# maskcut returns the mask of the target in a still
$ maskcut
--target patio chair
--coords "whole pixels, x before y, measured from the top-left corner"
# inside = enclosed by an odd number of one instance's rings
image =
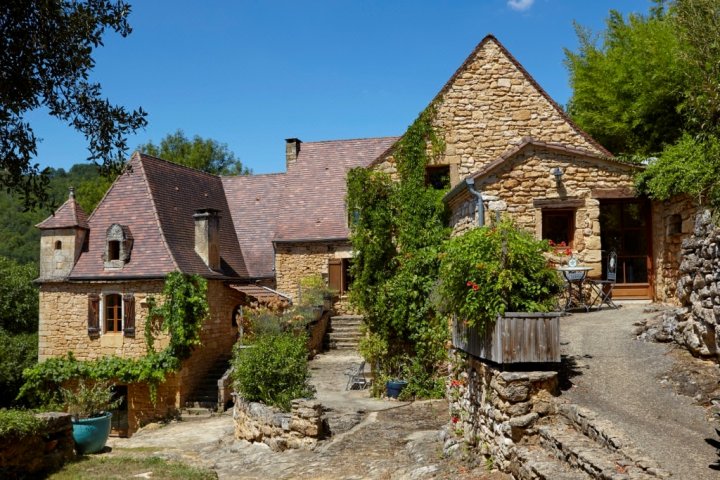
[[[344,372],[348,379],[345,390],[349,390],[364,389],[368,387],[370,383],[366,377],[364,371],[366,362],[362,361],[359,365],[350,367],[349,369]]]
[[[605,305],[615,309],[620,307],[616,304],[615,304],[612,298],[613,289],[617,280],[617,254],[614,250],[609,253],[607,261],[606,278],[604,279],[590,279],[585,282],[593,289],[595,295],[591,303],[593,306],[597,304],[598,309]]]

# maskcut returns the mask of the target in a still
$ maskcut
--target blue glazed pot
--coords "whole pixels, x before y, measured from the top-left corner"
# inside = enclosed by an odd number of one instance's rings
[[[402,390],[409,384],[405,381],[399,380],[393,380],[386,383],[386,391],[387,397],[392,398],[397,398]]]
[[[112,414],[108,412],[104,416],[83,419],[73,420],[73,437],[79,454],[85,454],[96,453],[102,451],[110,434]]]

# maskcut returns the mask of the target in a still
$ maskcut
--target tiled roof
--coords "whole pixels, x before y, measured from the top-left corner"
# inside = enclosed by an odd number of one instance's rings
[[[228,202],[232,206],[231,213],[235,230],[244,258],[249,277],[253,278],[274,277],[274,250],[271,242],[277,226],[279,210],[288,206],[284,198],[286,174],[270,174],[268,175],[258,175],[221,177]]]
[[[349,170],[356,167],[366,167],[376,158],[398,140],[398,136],[362,139],[327,141],[302,143],[297,160],[288,170],[287,175],[286,191],[283,197],[283,207],[279,213],[278,227],[274,239],[278,241],[317,240],[326,239],[347,238],[349,234],[345,209],[346,183],[346,175]]]
[[[87,215],[75,200],[74,192],[71,190],[68,200],[62,205],[49,217],[35,226],[40,229],[50,229],[74,227],[89,228]]]
[[[131,159],[128,170],[119,177],[89,219],[90,234],[88,251],[82,253],[69,279],[94,278],[159,277],[173,271],[202,275],[209,278],[218,277],[245,278],[247,274],[220,178],[215,176],[136,152]],[[194,250],[194,211],[202,208],[212,208],[220,211],[220,240],[221,272],[217,273],[210,270]],[[103,257],[106,231],[114,222],[127,227],[134,238],[130,261],[120,270],[105,270]]]

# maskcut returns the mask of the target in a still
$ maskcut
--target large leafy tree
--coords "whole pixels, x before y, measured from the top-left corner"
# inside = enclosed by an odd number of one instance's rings
[[[638,176],[637,188],[655,199],[667,199],[676,194],[689,194],[701,201],[720,206],[720,190],[717,180],[720,170],[720,0],[655,0],[655,5],[648,15],[630,15],[627,20],[615,11],[610,13],[606,30],[599,35],[600,43],[587,30],[579,29],[580,48],[578,52],[566,52],[571,81],[574,91],[568,106],[569,113],[580,125],[614,152],[649,159],[649,167]]]
[[[684,120],[679,110],[685,88],[686,79],[681,73],[679,53],[681,46],[672,23],[668,21],[666,10],[660,4],[647,15],[632,14],[626,19],[617,11],[610,11],[606,29],[598,36],[583,27],[576,26],[580,49],[576,53],[566,49],[566,64],[569,70],[573,94],[568,105],[568,112],[577,123],[615,154],[652,154],[660,152],[665,144],[672,143],[681,136]]]
[[[178,129],[176,132],[166,135],[157,146],[151,141],[138,147],[144,153],[162,158],[166,160],[217,175],[245,175],[251,173],[225,144],[212,139],[204,139],[197,134],[191,139],[187,138],[182,130]]]
[[[121,106],[114,105],[102,96],[101,85],[88,79],[95,62],[92,55],[95,48],[102,45],[102,38],[107,28],[125,37],[132,31],[126,19],[131,11],[129,5],[122,1],[98,0],[4,0],[0,5],[0,185],[10,190],[21,192],[26,206],[47,202],[48,171],[42,171],[31,161],[37,152],[37,139],[30,124],[24,119],[27,112],[44,107],[50,114],[81,132],[88,141],[90,160],[108,169],[115,169],[121,164],[127,150],[126,135],[146,125],[145,112],[140,108],[130,111]]]

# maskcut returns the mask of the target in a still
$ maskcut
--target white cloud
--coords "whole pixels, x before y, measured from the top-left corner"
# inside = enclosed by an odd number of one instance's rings
[[[507,5],[512,9],[518,11],[524,11],[529,9],[533,4],[535,0],[508,0]]]

